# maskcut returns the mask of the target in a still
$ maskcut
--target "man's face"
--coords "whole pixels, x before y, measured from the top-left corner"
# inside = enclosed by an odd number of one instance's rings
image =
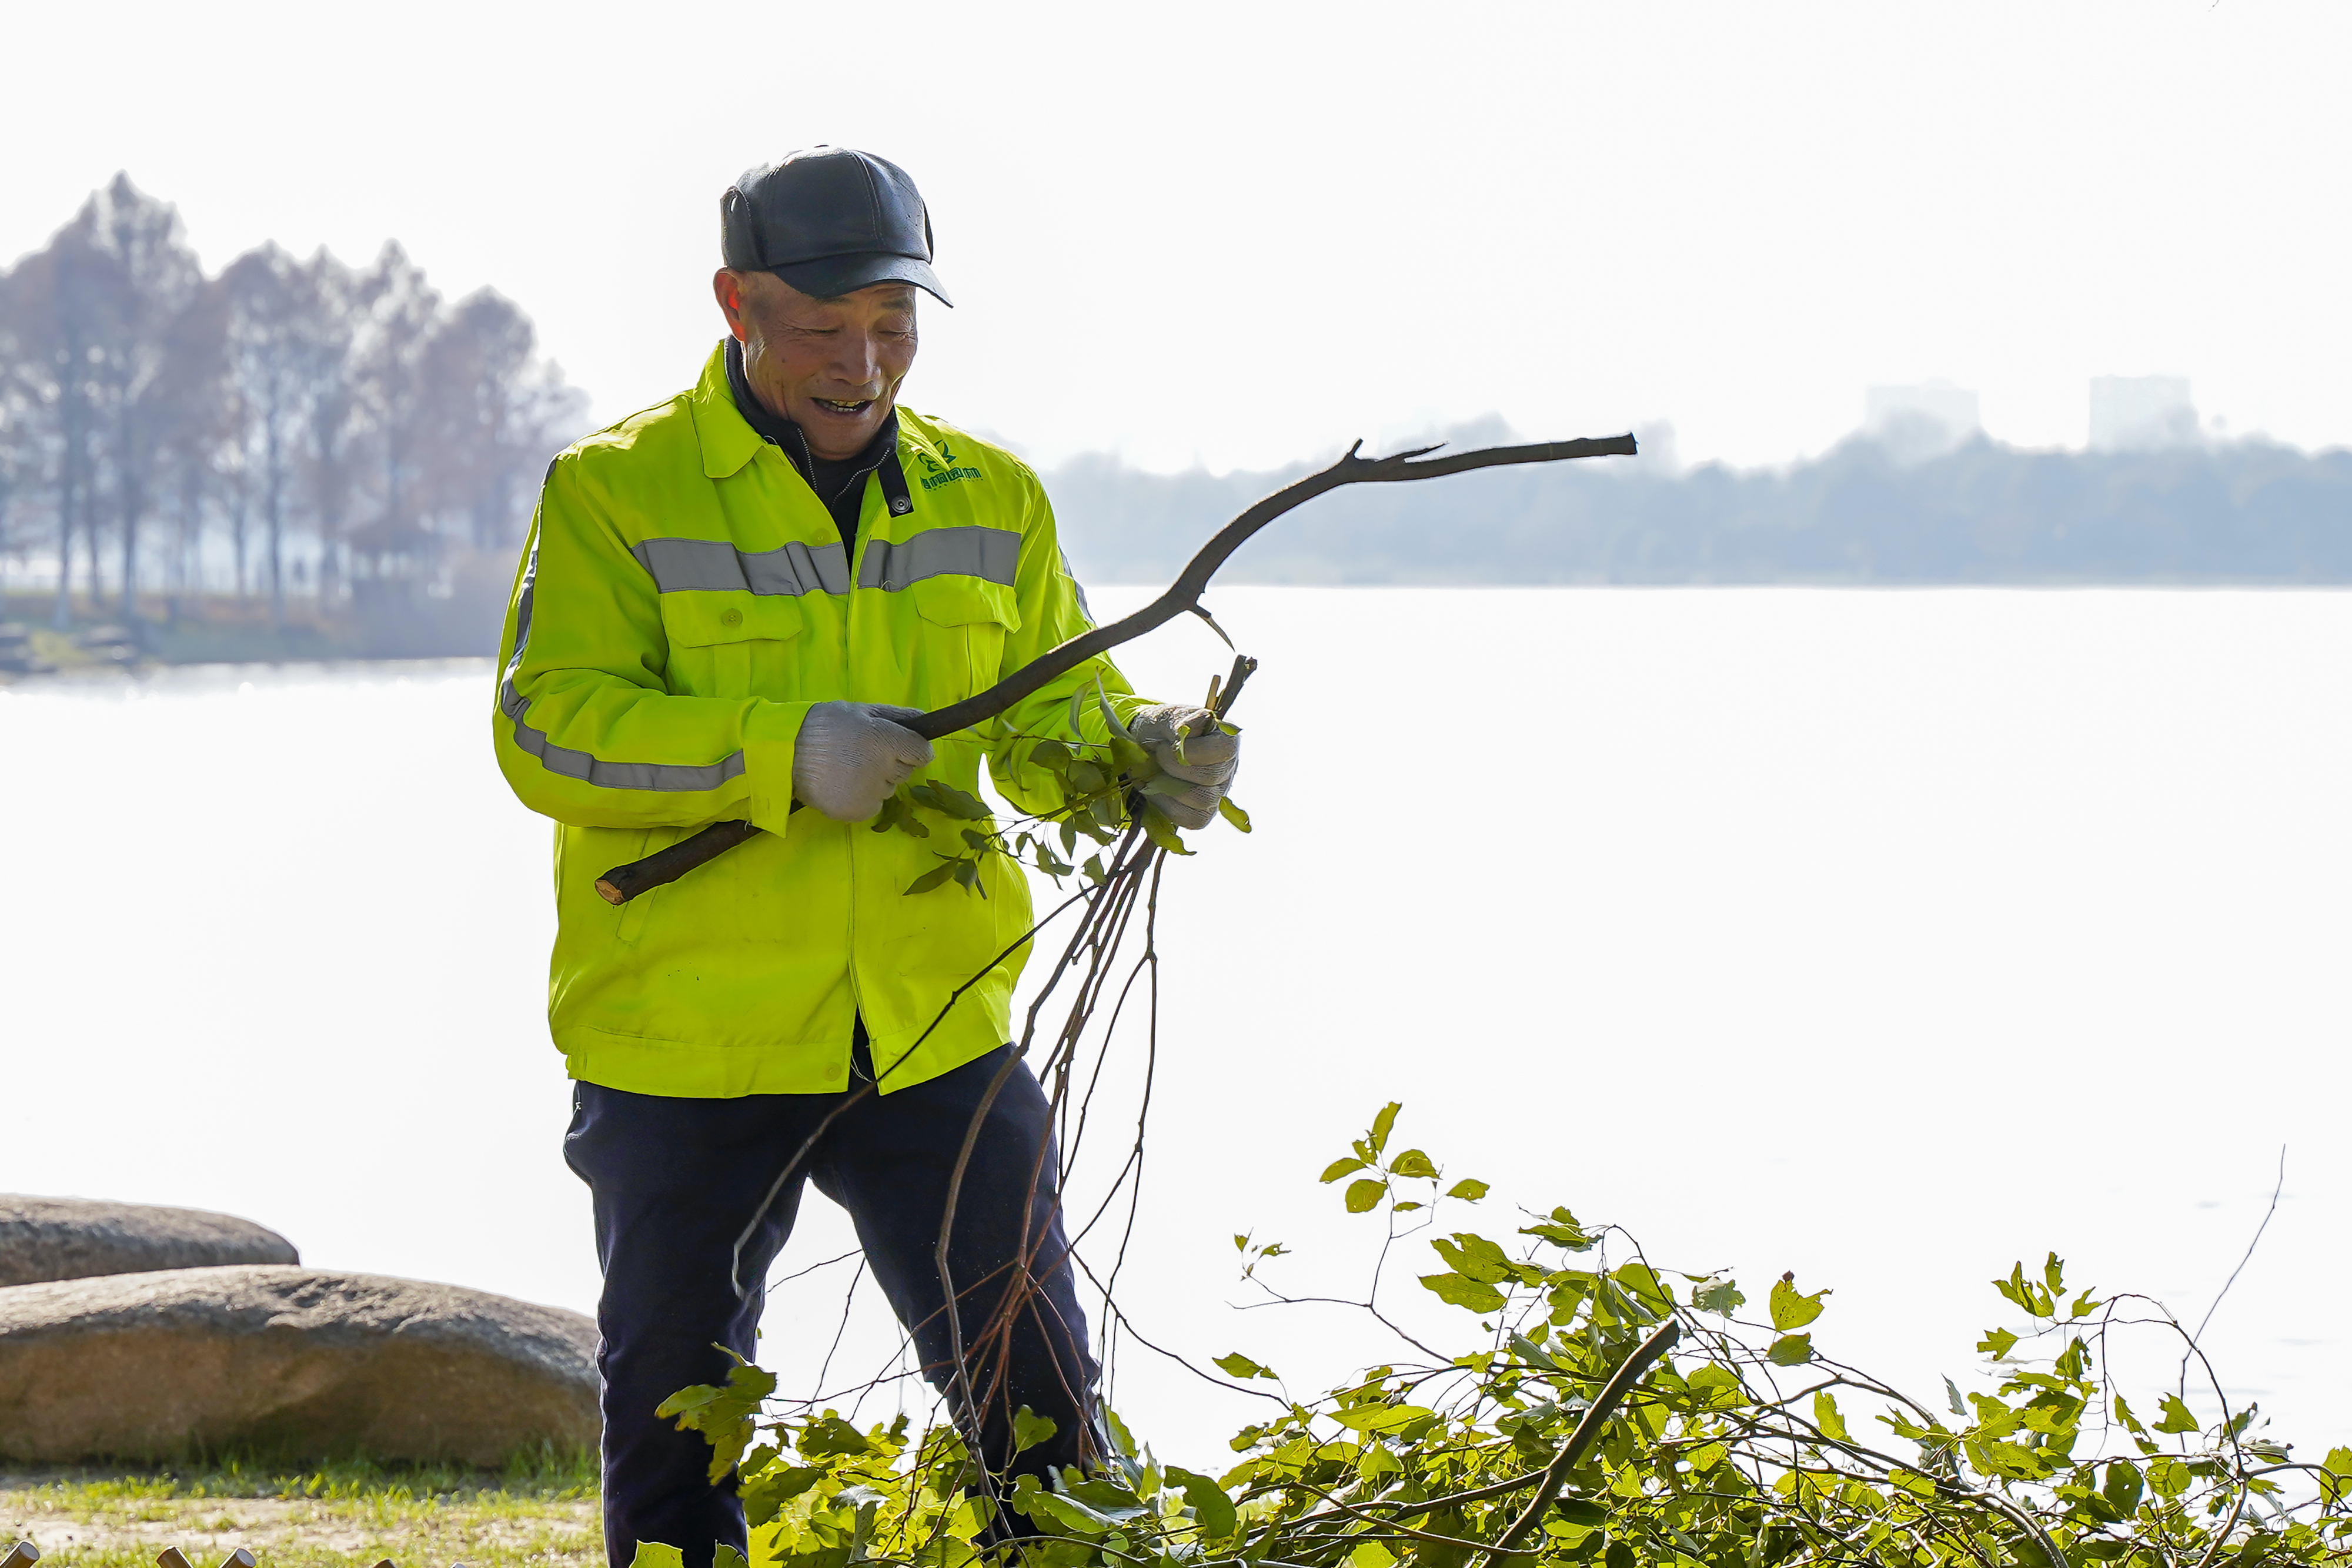
[[[917,349],[915,288],[901,283],[879,283],[836,298],[822,299],[803,294],[771,274],[721,269],[714,278],[715,293],[732,333],[743,345],[745,375],[754,393],[768,409],[797,423],[816,457],[841,461],[864,450],[894,408],[898,388],[910,369]]]

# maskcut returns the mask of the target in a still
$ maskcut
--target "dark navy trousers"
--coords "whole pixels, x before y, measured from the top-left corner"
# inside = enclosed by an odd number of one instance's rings
[[[953,1169],[979,1103],[1012,1050],[1009,1046],[934,1080],[877,1096],[861,1028],[848,1092],[700,1100],[654,1096],[579,1082],[564,1155],[591,1188],[604,1288],[599,1308],[604,1525],[610,1563],[626,1568],[640,1541],[678,1546],[688,1568],[708,1568],[715,1542],[745,1547],[745,1521],[732,1477],[710,1485],[707,1439],[655,1416],[656,1406],[684,1385],[723,1383],[730,1364],[716,1343],[753,1360],[766,1272],[791,1232],[804,1179],[848,1211],[874,1277],[915,1344],[925,1376],[945,1393],[992,1471],[1000,1477],[1088,1461],[1096,1375],[1056,1207],[1055,1145],[1048,1102],[1025,1065],[1014,1064],[987,1113],[959,1192],[949,1257],[973,1398],[968,1409],[952,1386],[953,1342],[935,1253]],[[1011,1415],[1024,1406],[1055,1421],[1055,1437],[1014,1458]],[[761,1205],[777,1176],[830,1112],[841,1111],[762,1216]],[[740,1264],[749,1294],[740,1299],[730,1276],[732,1245],[759,1215]]]

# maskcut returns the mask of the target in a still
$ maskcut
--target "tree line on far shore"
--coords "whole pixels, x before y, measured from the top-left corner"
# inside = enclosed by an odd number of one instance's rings
[[[1316,501],[1244,546],[1220,580],[1270,583],[1517,585],[2121,586],[2352,585],[2352,451],[2308,453],[2263,441],[2197,442],[2136,451],[2027,451],[1978,436],[1927,446],[1859,434],[1821,456],[1778,469],[1677,468],[1662,454],[1486,471],[1424,485],[1355,486]],[[1082,457],[1045,476],[1073,565],[1087,582],[1163,583],[1226,518],[1320,463],[1261,473],[1139,473],[1106,457]],[[1440,433],[1455,449],[1531,440],[1492,419]]]
[[[479,598],[501,598],[547,457],[583,431],[587,400],[539,355],[531,321],[493,289],[446,301],[395,243],[358,268],[322,250],[305,260],[267,243],[207,277],[173,209],[118,175],[41,249],[0,274],[0,554],[55,575],[43,609],[59,630],[81,617],[115,620],[133,643],[153,643],[207,606],[271,646],[307,640],[319,652],[457,652],[440,621],[475,618]]]

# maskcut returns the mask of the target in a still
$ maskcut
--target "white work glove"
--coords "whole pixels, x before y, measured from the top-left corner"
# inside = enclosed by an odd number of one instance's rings
[[[858,821],[871,819],[915,770],[934,759],[930,742],[895,721],[919,717],[921,710],[902,706],[835,701],[815,704],[805,715],[795,741],[792,776],[793,795],[832,821]]]
[[[1224,734],[1208,710],[1186,705],[1160,705],[1139,710],[1128,723],[1129,730],[1164,772],[1192,786],[1185,791],[1150,797],[1176,826],[1193,830],[1203,828],[1214,818],[1238,768],[1239,737]]]

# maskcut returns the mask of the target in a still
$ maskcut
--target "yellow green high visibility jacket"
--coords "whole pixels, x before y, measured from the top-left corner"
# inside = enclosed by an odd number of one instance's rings
[[[790,462],[739,414],[718,352],[693,390],[590,436],[557,457],[546,480],[506,621],[493,728],[499,768],[524,805],[556,820],[557,936],[551,968],[551,1029],[572,1077],[627,1091],[689,1097],[839,1091],[846,1086],[853,1018],[863,1017],[886,1093],[952,1070],[1009,1040],[1009,1008],[1033,912],[1023,873],[999,856],[983,857],[984,899],[952,883],[908,897],[903,890],[962,844],[960,824],[918,808],[929,840],[790,810],[794,737],[810,705],[838,698],[933,709],[977,692],[1092,624],[1058,547],[1051,510],[1035,474],[1012,455],[901,407],[895,462],[867,478],[853,559],[826,508]],[[1036,736],[1066,735],[1071,693],[1099,679],[1123,714],[1138,704],[1110,663],[1097,659],[1049,685],[988,727],[943,738],[921,775],[974,792],[982,755],[1003,798],[1026,812],[1060,805],[1052,779],[1025,759]],[[766,831],[677,881],[614,908],[593,891],[595,878],[718,821],[746,818]]]

